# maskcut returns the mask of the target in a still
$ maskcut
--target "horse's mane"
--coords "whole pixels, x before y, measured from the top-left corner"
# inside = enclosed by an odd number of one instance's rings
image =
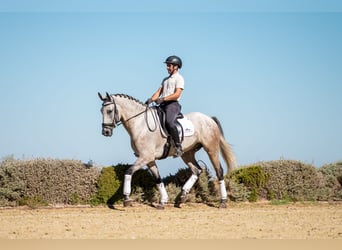
[[[129,95],[125,94],[116,94],[113,96],[119,97],[128,98],[126,99],[132,100],[142,105],[146,105],[144,103],[137,99]]]

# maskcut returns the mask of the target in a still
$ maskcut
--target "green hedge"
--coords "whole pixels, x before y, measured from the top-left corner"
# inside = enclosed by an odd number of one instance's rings
[[[84,204],[89,203],[97,191],[97,182],[99,175],[99,171],[95,168],[86,168],[80,161],[72,160],[39,159],[27,160],[21,160],[7,159],[1,162],[0,169],[0,188],[2,190],[0,197],[0,204],[8,206],[19,205],[23,205],[36,206],[50,204]]]
[[[317,169],[314,166],[297,161],[289,160],[279,160],[277,161],[260,162],[256,164],[244,166],[233,171],[230,175],[226,177],[230,191],[230,196],[232,200],[239,201],[255,201],[260,199],[269,200],[307,201],[319,201],[342,200],[340,179],[342,175],[342,163],[329,164]]]
[[[34,207],[50,204],[112,204],[122,202],[123,194],[122,195],[124,174],[129,165],[121,164],[100,169],[95,167],[90,168],[79,161],[71,160],[38,159],[28,160],[16,160],[12,158],[1,161],[0,167],[0,206],[9,206],[26,205]],[[298,161],[286,160],[277,161],[259,162],[255,164],[237,168],[225,177],[227,187],[230,200],[235,201],[281,200],[288,201],[342,201],[342,162],[332,163],[319,168]],[[203,168],[203,171],[187,198],[189,202],[213,203],[220,200],[218,180],[210,174],[209,168]],[[134,174],[132,180],[132,191],[131,198],[137,202],[145,203],[158,202],[160,197],[156,187],[155,181],[148,169],[141,169]],[[187,168],[182,168],[174,175],[169,175],[163,179],[169,196],[169,201],[174,202],[182,187],[191,175],[191,171]]]

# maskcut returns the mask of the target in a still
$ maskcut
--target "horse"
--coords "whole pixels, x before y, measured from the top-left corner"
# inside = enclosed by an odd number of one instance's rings
[[[125,94],[118,94],[110,95],[107,91],[105,96],[99,93],[97,94],[103,103],[101,108],[102,118],[102,135],[109,137],[113,135],[113,129],[122,124],[130,136],[131,146],[137,159],[125,172],[123,190],[124,199],[123,203],[124,207],[132,206],[132,200],[129,198],[131,193],[131,181],[134,173],[146,165],[156,180],[157,188],[160,193],[160,201],[157,208],[164,209],[164,205],[168,202],[168,196],[155,161],[165,157],[164,147],[167,142],[167,138],[163,135],[155,106],[150,106],[145,104],[133,97]],[[175,206],[180,207],[180,204],[185,202],[187,195],[197,180],[202,171],[201,167],[196,160],[195,153],[202,148],[206,151],[211,162],[215,170],[219,183],[219,188],[221,197],[220,204],[221,209],[227,207],[227,193],[224,178],[224,172],[219,159],[220,152],[226,164],[228,174],[233,169],[236,163],[235,157],[230,146],[224,137],[223,131],[219,121],[216,117],[210,117],[199,112],[194,112],[183,115],[193,123],[194,128],[194,132],[192,136],[184,137],[182,144],[183,153],[181,157],[184,162],[191,170],[192,175],[184,184],[176,202]],[[166,157],[173,156],[175,150],[172,146]]]

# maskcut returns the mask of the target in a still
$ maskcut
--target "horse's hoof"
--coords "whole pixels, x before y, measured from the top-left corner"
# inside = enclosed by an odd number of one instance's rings
[[[181,193],[180,192],[176,198],[176,201],[174,207],[180,208],[181,203],[185,203],[187,198],[187,193],[183,191]]]
[[[181,203],[175,203],[174,206],[176,208],[181,208]]]
[[[227,208],[226,200],[221,200],[219,208]]]
[[[183,191],[180,197],[180,201],[181,203],[185,203],[187,199],[187,194],[184,192]]]
[[[164,210],[165,208],[164,204],[159,204],[155,206],[157,210]]]
[[[132,200],[124,200],[123,204],[125,208],[126,207],[131,207],[132,205]]]
[[[177,199],[174,205],[175,208],[181,208],[181,204],[184,203],[185,203],[185,199],[181,199],[181,197],[179,197],[178,201]]]
[[[181,203],[185,203],[186,202],[187,194],[184,192],[183,191],[180,197],[180,201]]]

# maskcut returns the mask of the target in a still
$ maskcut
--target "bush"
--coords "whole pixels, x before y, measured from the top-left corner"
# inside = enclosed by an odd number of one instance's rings
[[[134,173],[132,180],[132,194],[131,199],[132,199],[138,202],[147,202],[152,203],[150,202],[156,201],[155,195],[156,193],[156,181],[151,172],[147,169],[140,169]]]
[[[232,172],[228,179],[228,187],[230,191],[230,199],[237,201],[255,201],[259,199],[294,201],[316,201],[336,199],[341,199],[341,186],[338,181],[338,176],[342,175],[341,163],[334,164],[330,164],[318,170],[314,166],[297,161],[289,160],[279,160],[277,161],[260,162],[255,165],[244,166]]]
[[[335,162],[337,163],[326,164],[318,170],[326,175],[330,175],[336,177],[342,177],[342,162]]]
[[[36,159],[32,160],[13,160],[5,163],[16,171],[18,178],[23,185],[20,190],[20,194],[16,201],[21,203],[19,205],[42,204],[78,204],[87,203],[96,193],[96,185],[99,174],[99,171],[95,168],[85,168],[83,164],[80,161],[70,160]]]
[[[226,177],[226,183],[228,183],[227,188],[228,193],[228,197],[231,201],[238,202],[243,202],[248,201],[251,193],[248,189],[244,184],[245,183],[239,183],[227,176]]]
[[[260,165],[269,177],[267,184],[265,186],[266,195],[264,198],[281,200],[302,201],[313,201],[318,200],[320,191],[324,186],[324,178],[319,174],[314,166],[303,163],[299,161],[287,160],[281,160],[277,161],[261,162]]]
[[[33,208],[50,204],[113,204],[122,201],[123,182],[125,172],[130,165],[124,164],[104,168],[100,171],[96,168],[88,168],[79,161],[71,160],[38,159],[30,160],[16,160],[10,157],[0,162],[0,206],[6,206],[27,205]],[[236,169],[225,177],[229,198],[234,201],[256,201],[260,199],[272,200],[275,204],[279,201],[317,201],[342,200],[342,162],[328,164],[318,169],[311,165],[296,161],[286,160],[261,162]],[[160,198],[154,178],[148,169],[142,169],[133,174],[131,199],[138,202],[158,202]],[[187,197],[188,202],[212,203],[220,198],[218,181],[210,175],[207,167],[203,167],[203,171]],[[190,168],[181,168],[175,175],[171,175],[163,179],[169,198],[170,203],[176,201],[182,187],[192,174]]]
[[[342,180],[342,163],[330,164],[318,170],[314,166],[297,161],[289,160],[279,160],[277,161],[260,162],[252,165],[244,166],[235,170],[230,175],[224,176],[228,190],[229,198],[234,201],[256,201],[260,199],[275,200],[288,202],[293,201],[342,200],[342,192],[339,180]],[[156,192],[155,180],[148,170],[139,170],[133,175],[132,184],[132,191],[131,198],[138,202],[154,202],[159,201],[160,197],[159,192]],[[187,197],[187,202],[196,202],[209,203],[219,199],[219,191],[217,179],[213,178],[205,166],[202,173]],[[170,175],[163,179],[169,198],[170,203],[175,201],[182,187],[192,174],[190,168],[182,168],[174,175]],[[113,167],[115,173],[111,173],[112,178],[118,178],[118,182],[105,182],[112,186],[111,202],[119,202],[122,198],[122,194],[124,174],[129,165],[118,164],[120,165]]]
[[[122,201],[123,197],[123,186],[124,176],[125,172],[130,165],[126,164],[117,164],[119,165],[103,168],[97,185],[98,186],[98,190],[96,198],[96,202],[102,204],[114,204]],[[148,170],[144,169],[140,169],[134,173],[132,178],[131,189],[131,194],[130,198],[135,201],[140,202],[150,202],[154,201],[155,197],[155,181],[152,175]]]
[[[318,170],[319,173],[322,174],[325,180],[325,188],[326,192],[323,192],[322,197],[323,200],[336,200],[341,201],[342,199],[342,162],[335,162],[337,163],[333,163],[325,165]]]
[[[102,168],[101,174],[98,180],[97,187],[97,195],[95,200],[93,200],[93,203],[98,204],[105,204],[114,202],[112,200],[114,195],[118,190],[121,184],[121,183],[118,178],[117,179],[116,173],[113,167],[104,167],[106,168]]]
[[[260,166],[250,166],[235,170],[231,173],[229,182],[239,184],[235,187],[240,187],[239,189],[231,190],[231,197],[242,197],[246,198],[250,201],[254,202],[258,200],[259,196],[259,193],[261,193],[265,186],[269,178],[268,174],[266,174]],[[245,194],[235,193],[233,192],[242,192]],[[245,188],[241,187],[242,184]]]
[[[202,172],[190,192],[187,196],[187,202],[200,202],[207,203],[212,202],[218,199],[219,192],[218,187],[218,181],[210,175],[209,171],[206,167],[202,168]],[[181,188],[192,175],[192,171],[188,168],[180,168],[175,175],[170,175],[163,179],[169,196],[169,201],[171,202],[176,200],[176,198],[181,191]]]
[[[24,189],[24,182],[20,179],[18,171],[13,165],[12,163],[15,159],[7,159],[0,163],[0,206],[15,206],[19,204],[19,201]]]

